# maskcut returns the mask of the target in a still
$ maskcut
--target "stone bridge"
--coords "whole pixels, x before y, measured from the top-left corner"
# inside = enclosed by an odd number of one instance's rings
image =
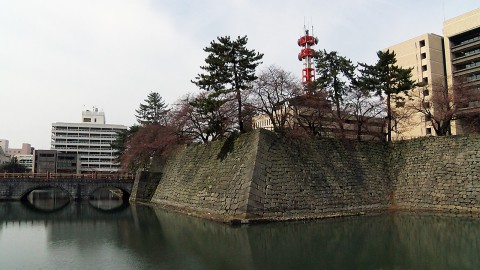
[[[108,174],[90,174],[86,175],[60,174],[0,174],[0,200],[20,200],[34,190],[46,188],[57,188],[66,191],[72,200],[88,200],[90,196],[95,191],[102,188],[117,188],[123,191],[124,197],[128,199],[132,191],[134,180],[133,175]]]

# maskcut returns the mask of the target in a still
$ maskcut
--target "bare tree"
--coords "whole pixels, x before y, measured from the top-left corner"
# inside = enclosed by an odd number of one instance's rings
[[[135,171],[140,168],[148,168],[153,157],[156,158],[166,159],[171,152],[181,143],[175,133],[175,129],[170,126],[166,126],[155,124],[147,124],[139,128],[126,143],[124,152],[120,157],[120,162],[123,169],[128,170]]]
[[[292,122],[292,128],[295,129],[300,128],[307,134],[313,137],[331,136],[331,134],[334,129],[332,126],[332,105],[327,99],[327,94],[322,91],[309,91],[305,94],[300,94],[293,98],[289,102],[289,106],[292,112],[293,121]]]
[[[478,114],[472,114],[467,112],[467,108],[474,102],[480,100],[480,94],[476,91],[470,88],[464,83],[457,79],[453,85],[448,88],[444,85],[436,85],[432,87],[423,86],[410,91],[411,100],[405,104],[405,110],[420,114],[425,122],[429,122],[434,130],[437,136],[442,136],[451,135],[451,125],[454,120],[469,120],[463,122],[467,123],[465,128],[469,129],[476,126],[475,119],[478,119]]]
[[[288,105],[289,100],[293,98],[295,94],[299,92],[301,87],[296,77],[292,73],[288,72],[277,66],[270,66],[261,71],[257,79],[253,84],[250,94],[250,99],[252,106],[256,109],[257,113],[267,115],[271,121],[272,124],[275,131],[281,131],[285,129],[289,121],[291,111]]]
[[[226,137],[234,131],[235,107],[233,100],[225,98],[218,98],[210,96],[205,90],[196,96],[190,94],[183,98],[174,106],[173,113],[173,124],[176,128],[179,135],[194,141],[199,141],[206,142]]]
[[[346,106],[345,111],[348,116],[345,122],[354,122],[356,132],[355,136],[358,141],[362,141],[362,137],[372,139],[384,139],[383,132],[386,123],[384,118],[385,112],[385,103],[384,99],[372,97],[372,93],[357,87],[352,87],[351,90],[345,98],[345,102]]]

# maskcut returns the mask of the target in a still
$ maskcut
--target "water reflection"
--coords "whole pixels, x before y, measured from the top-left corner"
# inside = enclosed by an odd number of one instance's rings
[[[125,195],[123,191],[117,188],[103,188],[97,190],[91,194],[89,202],[92,206],[98,209],[106,211],[110,211],[125,207],[128,203],[128,200],[124,199]]]
[[[66,191],[56,188],[45,188],[43,189],[39,189],[31,191],[26,197],[24,201],[27,207],[29,206],[41,211],[55,211],[60,209],[66,206],[70,201],[69,195]]]
[[[27,208],[39,211],[49,212],[58,211],[70,203],[71,199],[67,191],[57,188],[45,188],[41,189],[37,189],[30,192],[22,201]],[[117,188],[101,188],[92,193],[88,201],[91,206],[103,211],[113,211],[120,210],[128,205],[128,200],[124,198],[125,196],[124,192]]]
[[[23,210],[20,203],[0,203],[0,261],[5,269],[39,268],[52,269],[58,268],[107,269],[478,269],[480,265],[480,220],[476,219],[400,212],[391,214],[302,222],[233,227],[187,216],[180,215],[144,206],[129,206],[118,212],[97,211],[87,203],[72,203],[53,214],[32,214]],[[32,250],[41,249],[33,259],[23,256],[23,250],[27,247]],[[12,246],[11,239],[19,239]],[[22,235],[30,235],[26,240]]]

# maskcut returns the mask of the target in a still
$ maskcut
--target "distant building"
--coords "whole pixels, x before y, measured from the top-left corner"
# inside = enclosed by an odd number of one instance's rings
[[[0,139],[0,147],[5,155],[6,155],[9,148],[9,141],[5,139]]]
[[[467,87],[475,91],[480,91],[480,8],[472,11],[444,22],[443,28],[445,52],[446,70],[446,75],[449,87],[456,83],[463,83]],[[455,121],[453,128],[455,134],[465,134],[473,131],[478,132],[480,123],[479,119],[480,107],[480,101],[478,97],[473,98],[475,99],[470,100],[460,112],[462,116],[460,120]]]
[[[7,163],[10,161],[10,157],[6,155],[4,151],[2,146],[0,146],[0,165]]]
[[[18,154],[14,156],[17,158],[18,163],[26,167],[28,172],[33,172],[33,156],[32,154],[26,155],[22,154]]]
[[[12,156],[21,155],[32,155],[33,153],[34,148],[32,148],[31,144],[27,143],[23,143],[22,146],[22,148],[8,148],[6,152],[10,155]]]
[[[445,89],[445,78],[443,52],[443,38],[435,34],[424,34],[417,37],[389,47],[387,49],[395,52],[398,65],[404,68],[413,68],[411,79],[418,83],[423,83],[428,90],[417,93],[423,96],[418,98],[424,98],[425,102],[429,102],[431,96],[439,90]],[[406,139],[430,135],[434,135],[434,131],[429,120],[425,118],[422,113],[416,113],[409,116],[409,120],[395,121],[394,118],[392,137],[393,140]],[[411,100],[405,98],[406,102],[418,102],[418,99]]]
[[[79,160],[77,154],[73,153],[60,153],[55,150],[35,150],[33,157],[33,167],[32,171],[35,173],[67,173],[76,174],[80,173],[80,165]]]
[[[412,79],[417,82],[423,82],[429,91],[422,92],[422,96],[415,98],[424,98],[427,106],[431,106],[432,111],[435,115],[435,104],[430,104],[430,100],[434,99],[433,93],[440,93],[436,90],[450,91],[454,98],[459,96],[459,87],[453,86],[455,82],[462,85],[462,91],[466,89],[480,91],[480,8],[470,12],[451,19],[444,22],[443,29],[444,37],[433,34],[425,34],[389,47],[387,49],[395,52],[398,60],[397,64],[405,68],[412,68]],[[472,99],[456,104],[463,106],[457,114],[462,118],[454,121],[451,126],[451,134],[463,134],[480,131],[480,95],[475,94],[465,97]],[[429,121],[421,113],[410,115],[408,120],[396,126],[396,133],[391,139],[406,139],[431,135],[436,135]],[[408,102],[419,102],[415,99]]]
[[[56,168],[56,172],[59,173],[74,173],[78,174],[81,173],[81,164],[79,158],[79,156],[75,153],[65,153],[59,152],[58,154],[57,152]]]
[[[23,165],[29,170],[27,171],[32,171],[33,165],[33,152],[34,148],[28,143],[23,143],[21,148],[9,148],[9,141],[5,139],[0,139],[0,164],[9,162],[12,157],[16,157],[19,164]]]
[[[55,150],[35,150],[34,152],[33,165],[33,172],[36,173],[56,173],[56,167],[57,151]]]
[[[52,138],[51,149],[56,150],[60,153],[78,154],[80,166],[80,171],[83,173],[95,171],[112,172],[119,170],[119,165],[115,160],[114,151],[111,147],[111,144],[117,137],[118,132],[126,130],[126,126],[120,125],[106,124],[104,112],[99,112],[96,107],[91,111],[87,110],[82,112],[82,118],[80,123],[68,123],[58,122],[52,124]]]
[[[285,126],[289,129],[302,129],[308,126],[315,125],[319,135],[323,137],[338,137],[343,136],[348,139],[375,140],[384,140],[384,132],[385,122],[383,118],[371,117],[356,117],[345,112],[341,112],[341,119],[337,119],[336,111],[333,110],[330,102],[326,98],[323,102],[312,104],[309,99],[308,94],[291,99],[284,104],[279,105],[274,115],[274,118],[281,118],[278,116],[283,115],[286,120]],[[252,122],[253,129],[261,129],[274,130],[274,126],[268,115],[264,114],[253,117]],[[343,134],[341,127],[343,127]]]

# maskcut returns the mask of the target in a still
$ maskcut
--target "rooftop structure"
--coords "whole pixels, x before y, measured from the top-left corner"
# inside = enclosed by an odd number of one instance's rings
[[[298,56],[298,59],[303,62],[302,77],[302,81],[305,85],[315,80],[315,71],[312,64],[312,61],[315,55],[315,50],[310,48],[318,43],[318,39],[311,35],[310,34],[308,29],[305,29],[305,35],[298,39],[297,44],[302,48]],[[313,33],[313,28],[312,31]]]

